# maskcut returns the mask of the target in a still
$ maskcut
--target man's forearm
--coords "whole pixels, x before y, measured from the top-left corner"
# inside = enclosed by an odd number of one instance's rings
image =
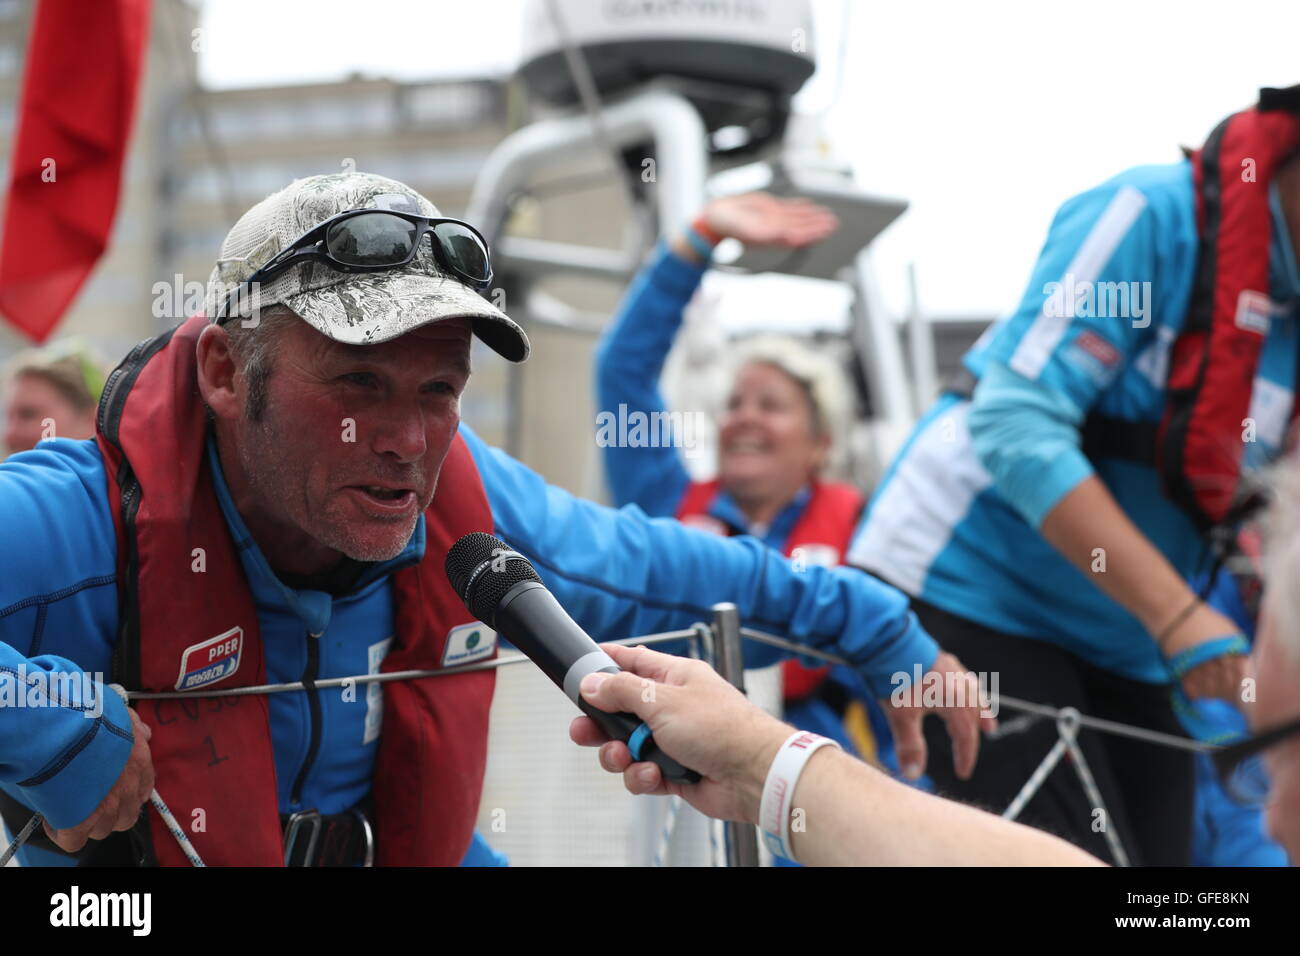
[[[796,787],[792,803],[793,850],[798,861],[808,865],[881,866],[1100,865],[1094,857],[1060,839],[988,813],[905,786],[859,760],[833,748],[823,747],[811,757]]]
[[[1129,519],[1097,476],[1093,474],[1073,488],[1046,515],[1040,527],[1042,536],[1087,576],[1105,593],[1136,616],[1153,636],[1161,634],[1195,598],[1190,587],[1164,556]]]

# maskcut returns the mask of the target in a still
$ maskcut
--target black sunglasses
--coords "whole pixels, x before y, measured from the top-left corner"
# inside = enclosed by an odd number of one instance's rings
[[[228,310],[232,300],[245,288],[274,278],[292,266],[307,261],[324,261],[338,271],[356,273],[381,271],[406,265],[414,259],[426,234],[432,236],[431,247],[440,266],[480,293],[490,287],[493,276],[486,240],[476,229],[463,221],[447,218],[435,218],[387,210],[358,209],[343,212],[315,226],[250,275],[227,295],[218,314],[217,324],[222,324],[234,314]]]
[[[1225,792],[1235,801],[1243,805],[1262,806],[1268,794],[1269,782],[1263,756],[1265,750],[1300,732],[1300,717],[1290,722],[1270,729],[1239,742],[1213,751],[1210,755]]]

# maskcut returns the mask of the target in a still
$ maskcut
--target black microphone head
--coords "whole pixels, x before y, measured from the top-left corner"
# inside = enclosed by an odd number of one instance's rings
[[[497,607],[504,595],[517,584],[523,581],[534,581],[540,583],[540,579],[530,562],[499,538],[484,532],[473,532],[462,537],[448,550],[445,561],[445,569],[450,583],[474,617],[486,623],[491,623]]]

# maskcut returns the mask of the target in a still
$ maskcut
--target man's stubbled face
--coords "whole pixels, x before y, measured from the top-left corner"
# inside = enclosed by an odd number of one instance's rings
[[[328,567],[333,552],[369,562],[397,557],[410,539],[419,516],[431,504],[441,467],[459,425],[459,398],[469,380],[469,321],[458,319],[430,324],[384,344],[351,347],[329,340],[302,321],[283,329],[267,387],[267,407],[257,422],[244,415],[234,424],[236,445],[251,501],[239,504],[253,532],[274,566],[305,563],[284,560],[283,547],[299,540],[307,566]],[[269,529],[280,542],[264,541]],[[321,562],[309,559],[318,552]]]

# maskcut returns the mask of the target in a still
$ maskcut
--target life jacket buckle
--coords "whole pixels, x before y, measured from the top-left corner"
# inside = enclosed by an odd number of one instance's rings
[[[321,815],[316,809],[294,812],[289,818],[284,829],[285,866],[289,866],[300,831],[304,824],[310,824],[312,828],[301,866],[309,867],[314,864],[315,853],[321,827]]]
[[[375,844],[373,828],[365,812],[357,808],[353,808],[349,812],[357,818],[364,834],[365,846],[364,860],[361,866],[367,868],[374,868]]]

